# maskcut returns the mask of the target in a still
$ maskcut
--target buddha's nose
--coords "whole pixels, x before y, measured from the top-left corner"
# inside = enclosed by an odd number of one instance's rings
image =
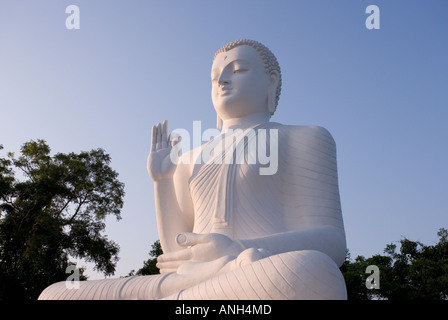
[[[230,83],[229,82],[225,80],[226,81],[220,81],[219,84],[221,86],[229,85]]]
[[[218,84],[221,86],[228,85],[230,84],[230,80],[225,75],[221,75],[221,76],[218,80]]]

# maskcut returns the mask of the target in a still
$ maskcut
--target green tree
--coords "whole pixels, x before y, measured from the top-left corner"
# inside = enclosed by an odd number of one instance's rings
[[[433,246],[406,239],[400,240],[400,249],[397,253],[397,246],[393,243],[386,246],[384,250],[385,255],[375,255],[367,259],[360,255],[352,262],[349,255],[341,268],[347,286],[348,298],[356,300],[382,299],[397,300],[425,300],[448,299],[448,231],[442,227],[438,232],[439,242]],[[369,275],[364,272],[369,264],[378,266],[380,273],[380,289],[367,289],[364,282]]]
[[[71,257],[84,259],[95,264],[95,268],[107,275],[113,275],[118,259],[119,246],[102,234],[105,228],[105,217],[113,214],[119,221],[124,195],[124,184],[117,179],[118,175],[109,165],[112,158],[101,149],[86,152],[50,155],[50,147],[42,140],[26,142],[21,148],[21,155],[17,158],[12,154],[8,153],[8,159],[0,158],[0,299],[35,299],[45,287],[55,282],[65,280],[68,276],[65,269],[74,263],[70,261]],[[12,169],[18,169],[22,178],[19,180]],[[81,270],[82,279],[86,278]]]
[[[151,245],[151,249],[149,253],[150,258],[148,260],[144,261],[144,263],[143,267],[138,270],[135,274],[136,275],[145,275],[160,274],[159,270],[156,266],[157,261],[157,257],[163,253],[161,247],[160,242],[161,241],[157,240]],[[134,270],[133,270],[128,274],[130,275],[134,275]]]

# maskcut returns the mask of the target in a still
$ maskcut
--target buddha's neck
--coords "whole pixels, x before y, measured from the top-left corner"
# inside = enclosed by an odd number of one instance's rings
[[[239,118],[235,118],[229,119],[223,121],[222,132],[223,133],[224,133],[229,129],[245,129],[250,128],[258,124],[269,122],[270,116],[270,114],[266,112],[267,113],[264,112],[260,113],[256,113],[247,115]]]

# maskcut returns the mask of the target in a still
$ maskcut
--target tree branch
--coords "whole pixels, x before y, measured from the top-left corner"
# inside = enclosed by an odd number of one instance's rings
[[[70,224],[77,215],[79,212],[81,208],[84,204],[85,202],[86,204],[87,196],[89,194],[86,194],[82,200],[80,202],[73,216],[68,220],[67,224]]]
[[[66,208],[69,204],[70,202],[74,200],[74,198],[70,198],[65,204],[60,211],[56,214],[56,218],[59,218],[62,213]]]

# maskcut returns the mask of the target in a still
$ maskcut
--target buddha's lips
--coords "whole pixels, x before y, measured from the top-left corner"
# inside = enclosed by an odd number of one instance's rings
[[[223,96],[229,94],[232,89],[233,88],[223,88],[217,93],[221,96]]]

